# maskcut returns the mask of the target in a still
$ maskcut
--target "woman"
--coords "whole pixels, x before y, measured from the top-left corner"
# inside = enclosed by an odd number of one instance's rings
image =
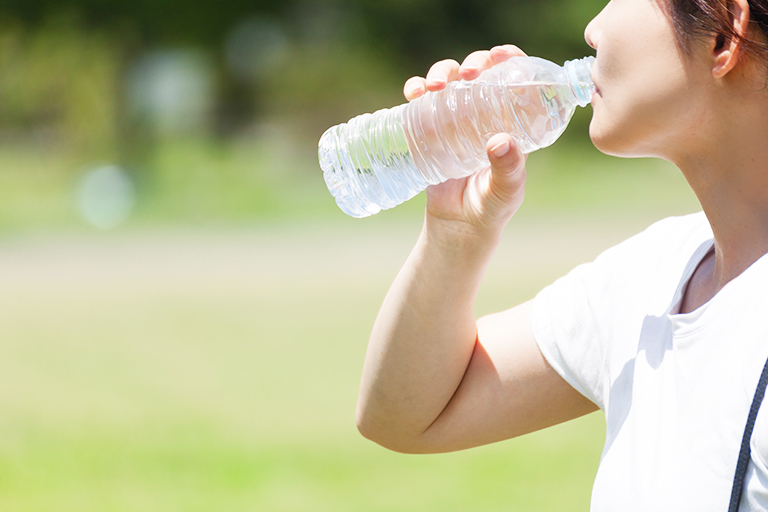
[[[586,40],[597,52],[593,74],[596,84],[590,135],[597,148],[611,155],[664,157],[678,166],[701,201],[704,213],[664,220],[561,279],[530,302],[476,321],[473,316],[474,300],[482,275],[507,223],[523,201],[526,161],[508,135],[497,134],[487,143],[490,170],[428,188],[424,229],[385,300],[371,334],[358,405],[358,427],[365,436],[393,450],[415,453],[452,451],[503,440],[603,409],[607,421],[606,443],[593,490],[592,511],[727,510],[744,424],[768,351],[768,200],[768,53],[767,44],[768,0],[612,0],[586,28]],[[446,60],[433,65],[426,77],[409,79],[404,89],[408,100],[442,88],[450,80],[475,78],[481,71],[522,52],[507,46],[470,54],[462,64]],[[757,417],[740,510],[768,510],[768,404]]]

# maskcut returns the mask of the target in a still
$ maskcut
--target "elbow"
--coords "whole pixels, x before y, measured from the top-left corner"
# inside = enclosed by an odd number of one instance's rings
[[[356,425],[359,432],[363,437],[389,450],[400,453],[407,454],[424,454],[433,452],[426,447],[422,441],[420,435],[411,435],[404,433],[399,429],[385,422],[379,421],[371,414],[358,407],[356,415]]]
[[[368,416],[360,405],[358,403],[355,419],[357,428],[359,433],[365,438],[372,441],[376,442],[376,431],[373,427],[372,423]]]
[[[364,438],[391,450],[388,439],[391,434],[388,435],[388,429],[381,424],[381,422],[375,420],[375,416],[364,407],[358,404],[355,421],[359,432]]]
[[[383,430],[377,428],[369,422],[362,420],[358,417],[356,421],[356,425],[359,433],[366,439],[375,443],[385,448],[392,450],[391,444],[387,441],[387,436],[381,431]]]
[[[358,430],[362,436],[382,447],[391,451],[403,454],[425,454],[434,452],[426,450],[417,443],[413,441],[385,434],[375,429],[365,427],[358,424]]]

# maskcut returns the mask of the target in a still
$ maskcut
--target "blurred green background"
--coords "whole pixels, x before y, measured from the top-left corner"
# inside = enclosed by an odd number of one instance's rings
[[[328,0],[231,2],[162,0],[5,0],[0,6],[0,509],[7,511],[343,511],[586,510],[602,444],[603,421],[599,414],[515,440],[457,454],[412,456],[391,453],[361,438],[354,427],[354,408],[366,340],[381,299],[419,232],[424,197],[366,220],[349,219],[339,211],[325,188],[316,159],[316,143],[324,130],[357,114],[401,103],[402,82],[443,58],[461,59],[473,50],[511,42],[532,53],[558,62],[592,53],[583,41],[583,28],[604,4],[599,0]],[[573,267],[663,216],[696,211],[697,204],[677,170],[657,160],[618,160],[599,154],[588,141],[589,108],[579,111],[565,136],[554,146],[530,156],[527,202],[509,227],[483,287],[477,315],[515,306]]]

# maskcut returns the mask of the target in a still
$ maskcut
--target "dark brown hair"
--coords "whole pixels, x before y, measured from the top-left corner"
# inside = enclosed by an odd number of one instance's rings
[[[730,0],[669,0],[669,7],[679,43],[686,52],[690,51],[692,43],[703,37],[716,36],[721,45],[727,40],[736,39],[743,50],[748,54],[768,64],[768,0],[748,0],[750,19],[750,31],[745,38],[735,32],[728,9],[731,4]]]

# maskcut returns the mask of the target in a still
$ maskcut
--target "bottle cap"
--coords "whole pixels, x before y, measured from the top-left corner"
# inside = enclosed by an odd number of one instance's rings
[[[570,83],[572,91],[579,105],[583,107],[590,103],[593,94],[595,90],[595,85],[591,76],[591,69],[596,57],[592,56],[582,58],[565,62],[564,67]]]

